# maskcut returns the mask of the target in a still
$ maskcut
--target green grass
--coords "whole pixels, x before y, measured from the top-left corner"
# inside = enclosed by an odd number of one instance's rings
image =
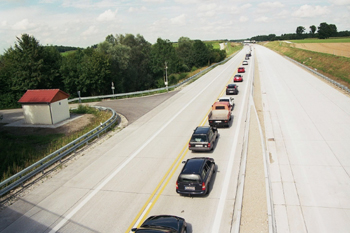
[[[69,135],[53,133],[51,134],[41,134],[36,130],[27,135],[17,134],[11,130],[11,127],[6,127],[9,128],[0,133],[0,146],[1,150],[0,157],[0,182],[8,178],[36,162],[72,141],[78,138],[96,127],[110,118],[112,114],[108,111],[99,111],[94,108],[80,105],[74,112],[85,114],[86,113],[93,114],[94,116],[89,124],[81,130]]]
[[[337,56],[330,54],[315,52],[307,50],[300,49],[292,47],[291,44],[285,43],[276,42],[270,42],[265,44],[265,46],[279,53],[289,57],[305,65],[314,69],[332,79],[350,88],[350,58],[345,57]]]
[[[76,50],[72,50],[70,51],[63,52],[62,51],[61,56],[68,56],[68,55],[73,53],[77,51]]]
[[[239,43],[231,43],[229,42],[227,47],[226,48],[227,57],[231,56],[234,53],[242,49],[243,48],[243,44]]]
[[[314,38],[299,40],[289,40],[290,42],[297,43],[350,43],[350,37],[343,38],[342,36],[342,38],[338,38],[320,39]]]

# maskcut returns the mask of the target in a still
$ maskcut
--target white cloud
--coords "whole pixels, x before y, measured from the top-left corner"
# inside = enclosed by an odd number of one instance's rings
[[[350,0],[329,0],[329,2],[335,5],[340,6],[350,5]]]
[[[246,22],[250,19],[249,18],[245,16],[242,16],[239,18],[239,22]]]
[[[7,25],[7,21],[5,20],[1,22],[1,27],[6,27]]]
[[[16,23],[12,26],[12,29],[17,30],[27,30],[35,27],[35,24],[31,23],[30,23],[28,19],[24,19]]]
[[[131,7],[128,9],[128,12],[138,12],[145,11],[148,9],[144,6],[143,6],[139,8]]]
[[[283,10],[277,14],[277,17],[280,18],[287,18],[290,14],[290,12],[286,10]]]
[[[269,21],[269,18],[265,16],[261,17],[260,17],[256,19],[255,18],[255,22],[261,22],[265,23]]]
[[[200,6],[198,8],[199,11],[210,11],[216,8],[218,6],[214,3],[209,3],[211,4],[203,4]]]
[[[243,5],[239,8],[243,9],[247,9],[253,6],[251,5],[253,4],[248,3]]]
[[[104,21],[111,21],[115,19],[116,17],[117,10],[116,9],[113,13],[113,11],[109,9],[110,10],[108,10],[101,14],[97,17],[97,21],[103,22]]]
[[[277,9],[283,8],[285,6],[281,3],[276,1],[277,2],[264,2],[259,4],[258,6],[257,13],[264,13],[276,10]]]
[[[241,16],[240,18],[239,16],[239,22],[243,23],[248,21],[249,19],[249,18],[245,16]]]
[[[212,17],[218,14],[216,13],[222,9],[222,8],[214,3],[209,3],[211,4],[203,4],[201,5],[196,9],[200,12],[196,15],[198,15],[198,17]]]
[[[183,15],[180,15],[176,17],[170,19],[170,20],[172,24],[183,25],[186,23],[186,18],[185,14],[181,14]]]
[[[292,13],[293,16],[303,18],[310,18],[320,16],[331,13],[327,6],[322,7],[320,6],[316,6],[304,5],[299,8],[299,9]]]
[[[82,32],[82,35],[86,36],[90,36],[98,33],[98,28],[97,30],[95,26],[90,26],[86,31]]]
[[[192,4],[200,3],[203,1],[199,0],[175,0],[175,2],[182,4],[187,4],[185,5]]]
[[[141,0],[145,2],[156,3],[162,3],[166,0]]]
[[[109,0],[104,0],[96,2],[95,1],[87,0],[63,0],[62,5],[62,7],[72,8],[83,9],[89,9],[104,8],[108,8],[115,7],[119,4],[118,3],[117,1]]]

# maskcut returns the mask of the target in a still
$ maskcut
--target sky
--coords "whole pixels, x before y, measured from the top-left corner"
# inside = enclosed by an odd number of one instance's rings
[[[120,0],[7,0],[0,0],[0,55],[7,49],[14,46],[17,40],[23,34],[28,34],[35,37],[41,45],[61,45],[85,48],[103,42],[108,35],[129,34],[139,34],[152,44],[156,42],[157,38],[167,39],[174,42],[183,36],[192,39],[208,40],[227,39],[244,39],[259,35],[295,33],[298,26],[304,26],[308,32],[311,25],[319,26],[323,22],[336,25],[339,31],[350,30],[350,0],[286,0],[274,1],[252,0]]]

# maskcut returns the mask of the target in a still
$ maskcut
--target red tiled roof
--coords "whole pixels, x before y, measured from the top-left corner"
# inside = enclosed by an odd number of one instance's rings
[[[27,90],[27,91],[21,98],[18,102],[21,103],[51,103],[64,99],[68,98],[69,96],[68,94],[58,89],[40,89],[36,90]]]

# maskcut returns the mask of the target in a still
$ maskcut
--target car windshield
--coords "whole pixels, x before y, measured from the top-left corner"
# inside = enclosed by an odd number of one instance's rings
[[[207,142],[207,136],[205,135],[193,135],[190,141],[193,142]]]
[[[178,179],[179,182],[190,182],[194,183],[192,182],[200,183],[201,181],[201,179],[199,175],[195,174],[181,174]]]

